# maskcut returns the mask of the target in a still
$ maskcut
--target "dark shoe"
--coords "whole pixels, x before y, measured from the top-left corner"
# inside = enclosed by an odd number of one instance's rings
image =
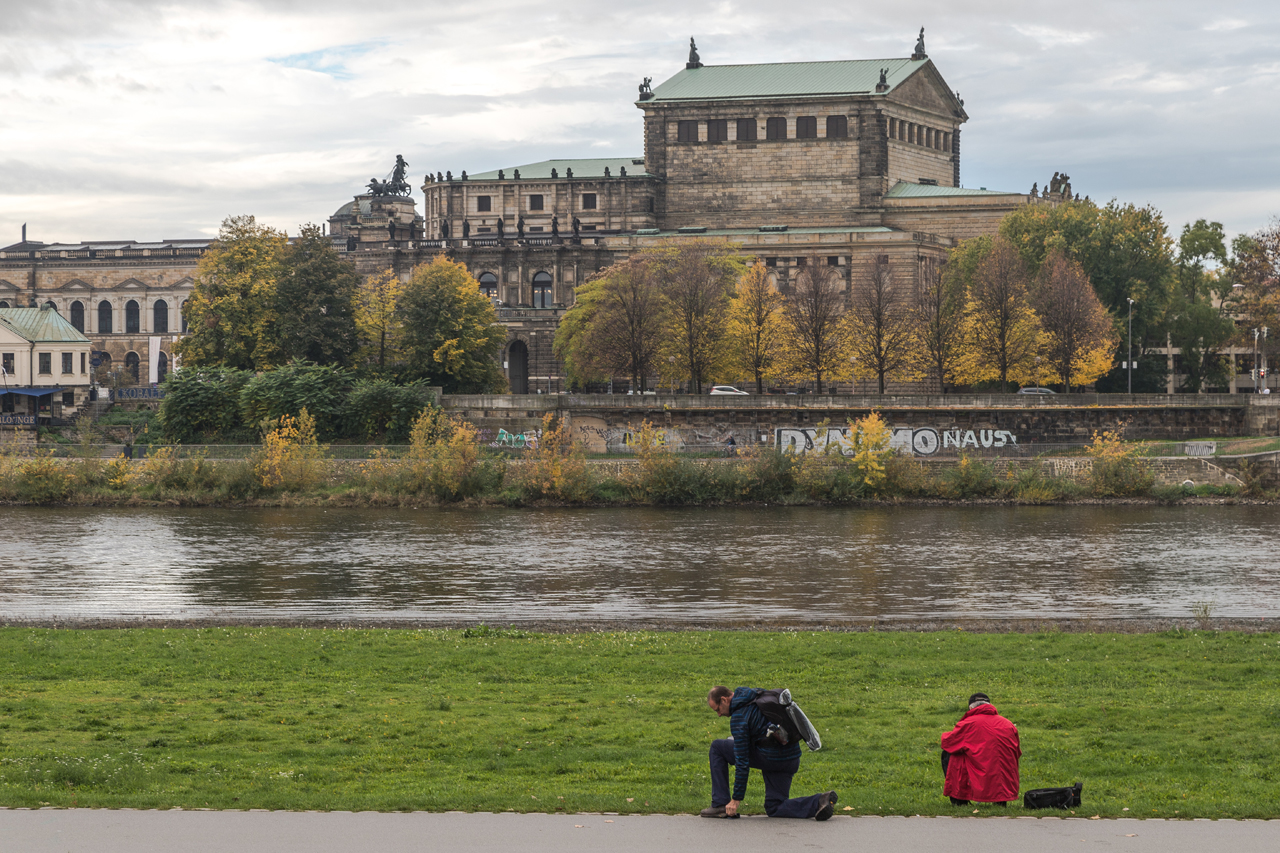
[[[950,801],[953,806],[966,806],[972,804],[967,800],[963,800],[952,797],[951,796]]]
[[[705,808],[700,812],[700,816],[706,818],[720,818],[722,819],[731,817],[727,813],[725,806],[713,806]]]
[[[815,820],[820,821],[824,821],[829,819],[833,816],[835,803],[838,801],[838,794],[834,791],[830,791],[820,795],[818,801],[819,809],[815,816]]]

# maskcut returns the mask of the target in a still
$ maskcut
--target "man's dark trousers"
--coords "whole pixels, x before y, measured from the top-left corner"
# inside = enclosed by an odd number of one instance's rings
[[[759,756],[756,750],[752,747],[749,757],[751,767],[761,769],[765,785],[765,812],[771,817],[808,819],[814,817],[819,809],[819,795],[788,799],[793,776],[799,769],[800,758],[782,762],[770,761]],[[710,772],[712,784],[712,807],[722,807],[730,801],[732,792],[728,767],[735,764],[734,739],[728,738],[713,741],[710,748]]]

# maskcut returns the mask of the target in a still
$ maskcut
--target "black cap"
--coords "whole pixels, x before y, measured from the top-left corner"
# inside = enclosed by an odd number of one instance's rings
[[[971,695],[968,704],[971,706],[979,702],[991,703],[989,697],[984,693],[979,692]]]

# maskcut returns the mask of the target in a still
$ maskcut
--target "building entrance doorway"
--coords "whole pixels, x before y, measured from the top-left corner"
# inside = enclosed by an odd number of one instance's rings
[[[510,346],[508,352],[508,376],[511,394],[529,394],[528,351],[526,344],[521,341],[515,341]]]

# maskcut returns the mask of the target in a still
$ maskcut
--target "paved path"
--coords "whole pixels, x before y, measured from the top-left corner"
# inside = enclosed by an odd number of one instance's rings
[[[1053,818],[848,817],[839,815],[825,823],[752,817],[729,821],[703,819],[692,816],[656,816],[424,813],[130,811],[126,810],[0,810],[0,851],[18,853],[307,853],[430,851],[479,851],[483,853],[697,853],[727,849],[794,850],[806,853],[873,851],[937,853],[1054,853],[1102,850],[1129,853],[1273,853],[1280,850],[1280,821],[1198,821],[1057,819]]]

